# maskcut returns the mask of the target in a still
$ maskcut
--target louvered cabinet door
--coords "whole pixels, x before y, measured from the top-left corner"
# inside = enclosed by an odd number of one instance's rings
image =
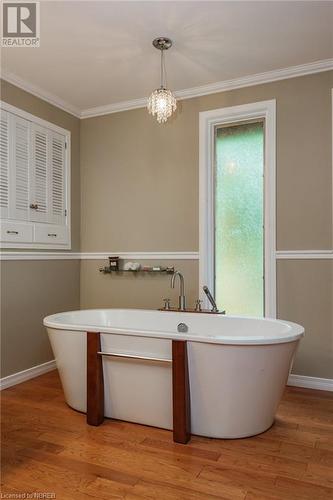
[[[31,152],[30,197],[29,208],[30,206],[30,220],[37,222],[48,222],[50,201],[49,192],[50,177],[49,158],[50,154],[49,141],[49,134],[46,128],[33,124],[31,126]]]
[[[2,103],[0,114],[0,248],[17,248],[70,249],[70,179],[70,132],[9,105]]]
[[[66,207],[65,205],[66,201],[65,195],[66,191],[65,180],[65,137],[54,132],[50,132],[50,179],[49,188],[50,196],[49,217],[49,221],[54,224],[63,225],[66,223],[65,211]]]
[[[1,109],[0,114],[0,181],[0,218],[8,218],[9,214],[9,117],[7,112]]]
[[[9,131],[9,214],[9,219],[22,220],[28,221],[29,216],[29,150],[30,128],[30,122],[20,117],[10,114],[9,121],[10,126]]]

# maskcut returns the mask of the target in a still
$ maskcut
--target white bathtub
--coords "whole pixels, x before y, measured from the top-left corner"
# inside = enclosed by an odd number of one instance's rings
[[[44,318],[67,402],[75,410],[86,412],[86,332],[101,332],[101,351],[166,359],[171,359],[171,339],[187,340],[189,369],[191,416],[191,433],[197,435],[220,438],[238,438],[258,434],[268,429],[273,423],[275,413],[284,389],[298,343],[304,332],[302,327],[293,323],[270,319],[257,319],[206,314],[120,309],[69,311]],[[120,358],[103,358],[103,365],[105,388],[105,416],[109,417],[168,429],[172,429],[172,387],[171,366],[163,363]],[[177,332],[178,323],[184,323],[189,327],[186,334]]]

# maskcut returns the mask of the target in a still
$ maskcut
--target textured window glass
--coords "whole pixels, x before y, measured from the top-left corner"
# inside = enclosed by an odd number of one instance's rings
[[[216,134],[215,226],[215,286],[216,300],[219,308],[226,309],[227,314],[258,316],[264,316],[264,284],[263,280],[264,266],[263,254],[264,250],[263,215],[263,160],[264,141],[263,122],[258,122],[218,128]]]

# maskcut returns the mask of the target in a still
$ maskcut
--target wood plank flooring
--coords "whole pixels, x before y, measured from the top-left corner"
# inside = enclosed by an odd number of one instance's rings
[[[193,437],[188,445],[172,443],[172,432],[108,419],[99,427],[87,426],[85,416],[68,408],[65,403],[57,372],[55,371],[8,389],[2,392],[2,499],[7,494],[35,493],[50,493],[49,497],[63,500],[98,499],[164,499],[293,500],[333,500],[333,393],[295,388],[287,388],[279,408],[275,425],[267,432],[256,437],[237,440],[221,440]]]

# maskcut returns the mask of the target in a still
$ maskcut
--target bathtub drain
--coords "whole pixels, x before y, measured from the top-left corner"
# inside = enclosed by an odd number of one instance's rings
[[[179,323],[177,327],[177,331],[180,333],[184,333],[188,332],[188,326],[184,323]]]

